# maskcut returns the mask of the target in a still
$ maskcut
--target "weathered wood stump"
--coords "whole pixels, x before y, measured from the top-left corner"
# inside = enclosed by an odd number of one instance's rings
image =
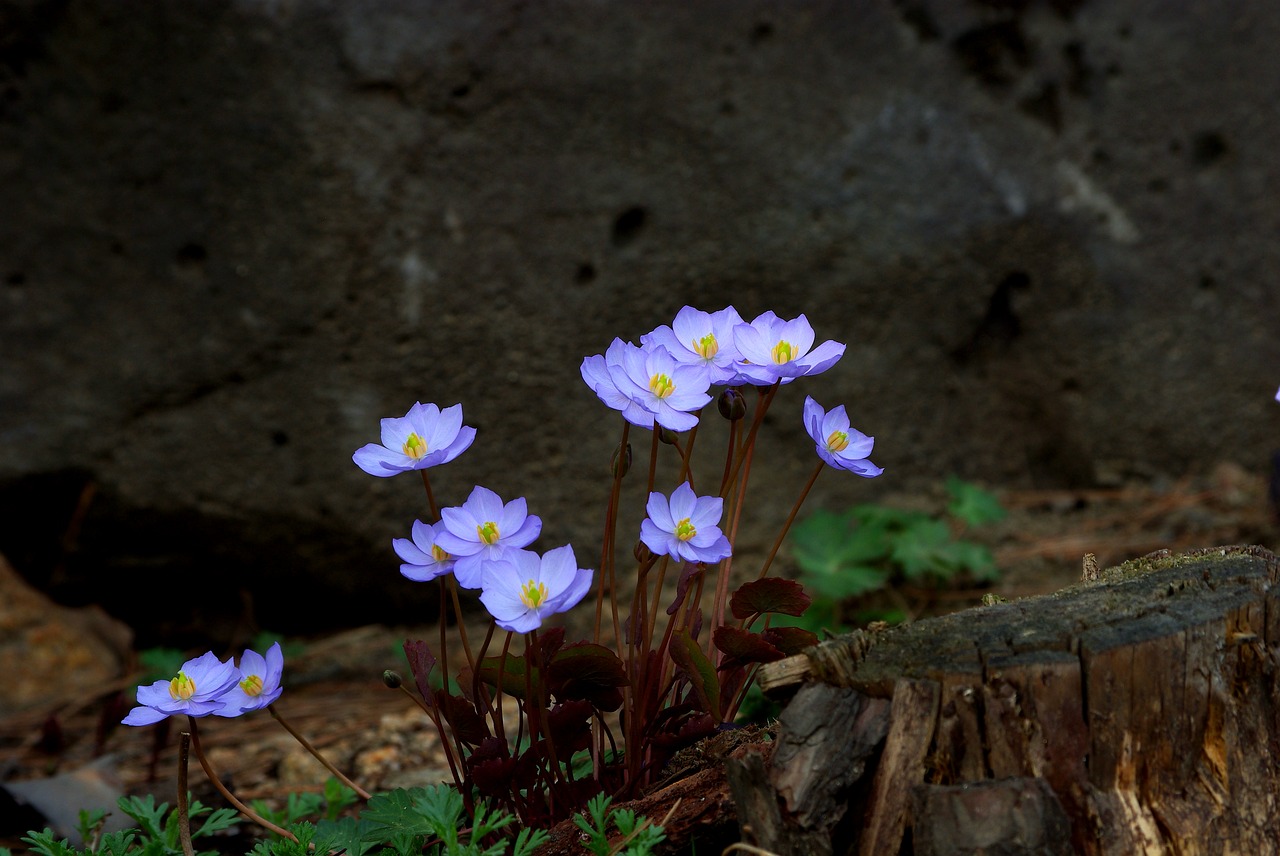
[[[1158,554],[1095,574],[1097,578],[1050,596],[982,607],[873,634],[859,633],[829,641],[803,655],[762,668],[761,685],[772,693],[792,692],[771,756],[760,746],[745,746],[730,757],[728,772],[745,842],[778,854],[1016,854],[1280,854],[1280,588],[1280,559],[1260,547],[1226,547],[1174,556]]]

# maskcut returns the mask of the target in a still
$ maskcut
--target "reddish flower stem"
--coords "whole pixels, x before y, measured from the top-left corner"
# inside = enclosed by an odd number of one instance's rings
[[[189,808],[188,773],[188,765],[190,742],[191,738],[190,733],[185,731],[180,733],[177,806],[178,818],[179,839],[184,856],[194,856],[190,825]]]
[[[297,843],[298,839],[289,831],[278,826],[262,817],[238,799],[222,782],[213,770],[201,746],[196,719],[188,714],[192,747],[207,777],[219,792],[241,813],[255,823],[281,836]]]
[[[763,578],[767,573],[802,505],[826,463],[820,459],[812,474],[803,488],[796,502],[792,508],[759,573],[758,579]]]
[[[291,726],[275,708],[273,703],[266,707],[271,716],[315,758],[340,781],[359,795],[363,800],[367,801],[371,798],[371,794],[362,788],[344,774],[326,758],[304,737]]]

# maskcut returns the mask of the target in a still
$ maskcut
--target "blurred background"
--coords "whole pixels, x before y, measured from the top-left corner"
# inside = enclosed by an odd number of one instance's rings
[[[460,504],[475,483],[527,500],[544,521],[543,548],[573,542],[584,565],[596,563],[609,461],[622,422],[596,400],[577,374],[582,358],[671,321],[680,306],[809,316],[820,337],[849,345],[833,370],[785,389],[770,414],[739,549],[761,554],[815,462],[799,418],[804,395],[847,406],[855,426],[876,437],[877,481],[825,473],[808,503],[815,510],[873,501],[932,508],[951,474],[993,490],[1011,512],[992,545],[1015,595],[1050,589],[1077,575],[1084,551],[1115,561],[1162,547],[1207,546],[1235,537],[1274,546],[1266,490],[1280,427],[1278,313],[1280,5],[1125,0],[862,0],[858,2],[411,2],[407,0],[240,0],[128,3],[85,0],[2,0],[0,29],[0,551],[24,581],[66,607],[97,604],[131,630],[136,646],[238,644],[260,629],[298,635],[434,618],[433,588],[403,581],[389,543],[427,513],[417,476],[375,480],[353,466],[350,454],[416,401],[462,405],[480,435],[469,453],[432,475],[441,502]]]

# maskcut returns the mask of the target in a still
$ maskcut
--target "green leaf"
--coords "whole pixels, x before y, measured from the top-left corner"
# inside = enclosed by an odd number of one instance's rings
[[[950,578],[956,570],[950,548],[952,542],[950,530],[946,523],[939,520],[923,519],[913,523],[898,536],[891,551],[891,558],[899,566],[906,577],[913,579],[929,574]]]
[[[322,820],[317,824],[318,834],[328,838],[332,850],[344,852],[348,856],[361,856],[382,842],[375,832],[379,827],[362,817],[359,819],[347,817],[337,821]]]
[[[331,821],[336,820],[343,809],[353,804],[356,799],[356,792],[336,778],[331,776],[326,780],[323,793],[325,804],[324,818]]]
[[[946,480],[946,486],[950,499],[947,510],[949,514],[972,527],[997,522],[1006,516],[1006,511],[995,495],[973,484],[952,476]]]
[[[360,819],[369,824],[366,839],[381,843],[391,840],[394,836],[401,835],[411,838],[433,834],[440,819],[441,811],[425,788],[415,788],[408,790],[402,788],[372,796]],[[436,808],[434,816],[429,816],[427,811],[420,808],[420,803]]]
[[[823,598],[837,601],[844,600],[884,588],[893,574],[888,568],[862,564],[843,566],[829,575],[805,577],[805,582],[813,592]]]
[[[720,701],[719,682],[715,667],[697,644],[691,638],[687,629],[682,629],[672,636],[670,647],[670,655],[675,663],[686,673],[697,697],[705,710],[718,722],[722,720]]]
[[[885,557],[888,551],[888,542],[884,536],[884,526],[854,525],[855,511],[841,513],[819,510],[793,527],[790,540],[792,556],[805,575],[828,576],[839,573],[842,568],[850,564],[874,562]]]
[[[805,594],[802,586],[795,581],[776,577],[767,577],[745,583],[734,592],[730,599],[730,608],[735,618],[746,619],[763,613],[778,613],[796,616],[803,614],[810,604],[812,599]]]
[[[886,531],[897,531],[908,527],[917,522],[930,519],[928,515],[922,512],[895,508],[877,504],[864,504],[853,507],[851,511],[852,519],[861,527],[870,527]]]
[[[168,809],[168,802],[162,802],[157,806],[153,795],[149,794],[141,796],[130,796],[122,797],[116,802],[122,812],[134,820],[139,826],[144,837],[151,839],[164,839],[164,817]]]
[[[520,829],[513,845],[512,856],[529,856],[549,840],[549,833],[542,829],[527,829]]]
[[[990,582],[999,578],[999,572],[991,552],[986,546],[968,541],[955,541],[954,546],[954,553],[958,568],[969,573],[977,582]]]
[[[39,856],[78,856],[78,851],[70,847],[66,839],[55,839],[51,829],[47,828],[40,832],[31,831],[28,836],[22,836],[21,840],[31,845],[30,852]]]
[[[192,836],[194,838],[212,834],[233,827],[239,823],[239,811],[226,807],[213,810],[200,826],[193,831]],[[208,810],[197,801],[193,801],[189,807],[189,819],[195,819],[198,810],[201,813]]]

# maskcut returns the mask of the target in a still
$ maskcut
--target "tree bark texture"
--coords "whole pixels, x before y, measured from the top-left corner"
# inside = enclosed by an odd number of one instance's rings
[[[1259,547],[1224,547],[1173,556],[1160,553],[1091,575],[1093,579],[1053,595],[987,606],[870,634],[861,632],[827,642],[801,656],[763,667],[759,679],[768,693],[795,693],[780,719],[779,736],[769,759],[759,746],[745,746],[729,758],[728,774],[745,842],[779,854],[1101,854],[1280,854],[1280,589],[1276,588],[1280,559]]]

